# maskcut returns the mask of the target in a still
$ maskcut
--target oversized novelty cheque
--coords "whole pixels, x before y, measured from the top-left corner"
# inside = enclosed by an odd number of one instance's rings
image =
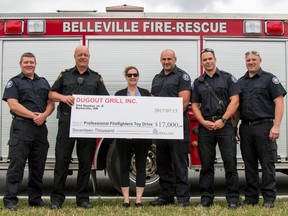
[[[79,138],[127,138],[162,139],[183,139],[183,105],[182,98],[166,97],[151,97],[119,96],[105,96],[83,95],[73,95],[76,99],[71,111],[70,137]]]

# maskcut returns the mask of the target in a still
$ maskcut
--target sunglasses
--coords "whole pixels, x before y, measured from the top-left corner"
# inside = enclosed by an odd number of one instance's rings
[[[133,73],[131,74],[126,74],[126,77],[131,78],[132,76],[137,77],[140,75],[137,73]]]
[[[245,53],[245,57],[246,56],[250,54],[256,55],[259,56],[261,55],[256,51],[254,50],[250,51],[249,51]]]
[[[206,48],[202,50],[200,54],[201,57],[202,55],[202,54],[206,52],[210,52],[214,54],[212,55],[215,55],[214,50],[210,48]]]

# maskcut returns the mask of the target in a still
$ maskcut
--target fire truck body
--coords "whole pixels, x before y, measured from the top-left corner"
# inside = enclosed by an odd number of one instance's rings
[[[140,72],[139,86],[150,89],[153,77],[161,70],[160,53],[163,49],[173,49],[176,53],[178,66],[188,72],[193,80],[203,72],[200,63],[200,50],[206,47],[214,49],[217,60],[217,65],[220,69],[230,72],[238,79],[246,71],[244,57],[244,53],[249,50],[258,50],[263,58],[262,66],[265,70],[270,71],[277,75],[283,85],[287,90],[287,75],[288,48],[287,43],[288,39],[287,24],[288,15],[258,14],[200,14],[180,13],[108,12],[104,13],[92,12],[60,12],[56,13],[44,13],[0,14],[0,35],[1,95],[9,79],[20,72],[19,65],[19,59],[21,54],[28,51],[35,53],[37,60],[36,74],[45,77],[52,84],[60,72],[75,65],[73,55],[75,47],[80,44],[88,45],[91,54],[89,66],[103,76],[105,84],[112,96],[118,90],[127,86],[123,74],[124,66],[132,65],[136,66]],[[106,170],[114,186],[119,190],[119,159],[115,150],[115,139],[98,139],[94,163],[92,167],[96,181],[95,170]],[[0,168],[7,169],[8,161],[8,143],[11,118],[7,104],[2,101],[0,106],[1,118],[0,125],[1,129]],[[278,141],[278,156],[277,170],[287,173],[287,118],[286,114],[287,104],[285,98],[285,111],[281,127],[281,135]],[[147,192],[156,191],[158,178],[157,174],[155,145],[152,145],[147,161]],[[191,168],[197,170],[201,168],[197,147],[197,122],[190,111],[191,127],[191,152],[187,157]],[[54,150],[57,131],[56,111],[48,119],[47,124],[49,131],[50,148],[46,168],[52,170],[54,166]],[[224,167],[218,150],[215,162],[216,169]],[[77,158],[74,151],[71,161],[71,169],[77,170]],[[133,159],[131,163],[131,182],[135,183],[135,169]],[[244,168],[239,147],[238,149],[238,169]]]

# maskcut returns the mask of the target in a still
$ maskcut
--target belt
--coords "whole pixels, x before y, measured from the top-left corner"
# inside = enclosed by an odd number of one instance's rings
[[[213,122],[214,122],[222,118],[222,116],[212,116],[208,117],[204,117],[205,120],[209,120]]]
[[[13,120],[14,119],[27,122],[35,124],[33,120],[34,119],[31,119],[23,117],[17,116],[13,116]]]
[[[261,124],[265,122],[272,122],[275,120],[271,118],[266,118],[262,119],[253,121],[248,121],[242,120],[241,124],[245,124],[254,125]]]

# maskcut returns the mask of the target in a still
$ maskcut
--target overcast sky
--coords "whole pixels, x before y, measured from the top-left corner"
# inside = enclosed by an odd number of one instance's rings
[[[288,13],[288,0],[124,0],[126,1],[120,0],[6,0],[1,0],[0,7],[0,13],[3,12],[56,12],[56,10],[96,10],[99,12],[105,12],[105,8],[108,6],[114,6],[126,4],[128,5],[144,7],[144,12],[194,12],[229,13],[237,12],[242,13]]]

